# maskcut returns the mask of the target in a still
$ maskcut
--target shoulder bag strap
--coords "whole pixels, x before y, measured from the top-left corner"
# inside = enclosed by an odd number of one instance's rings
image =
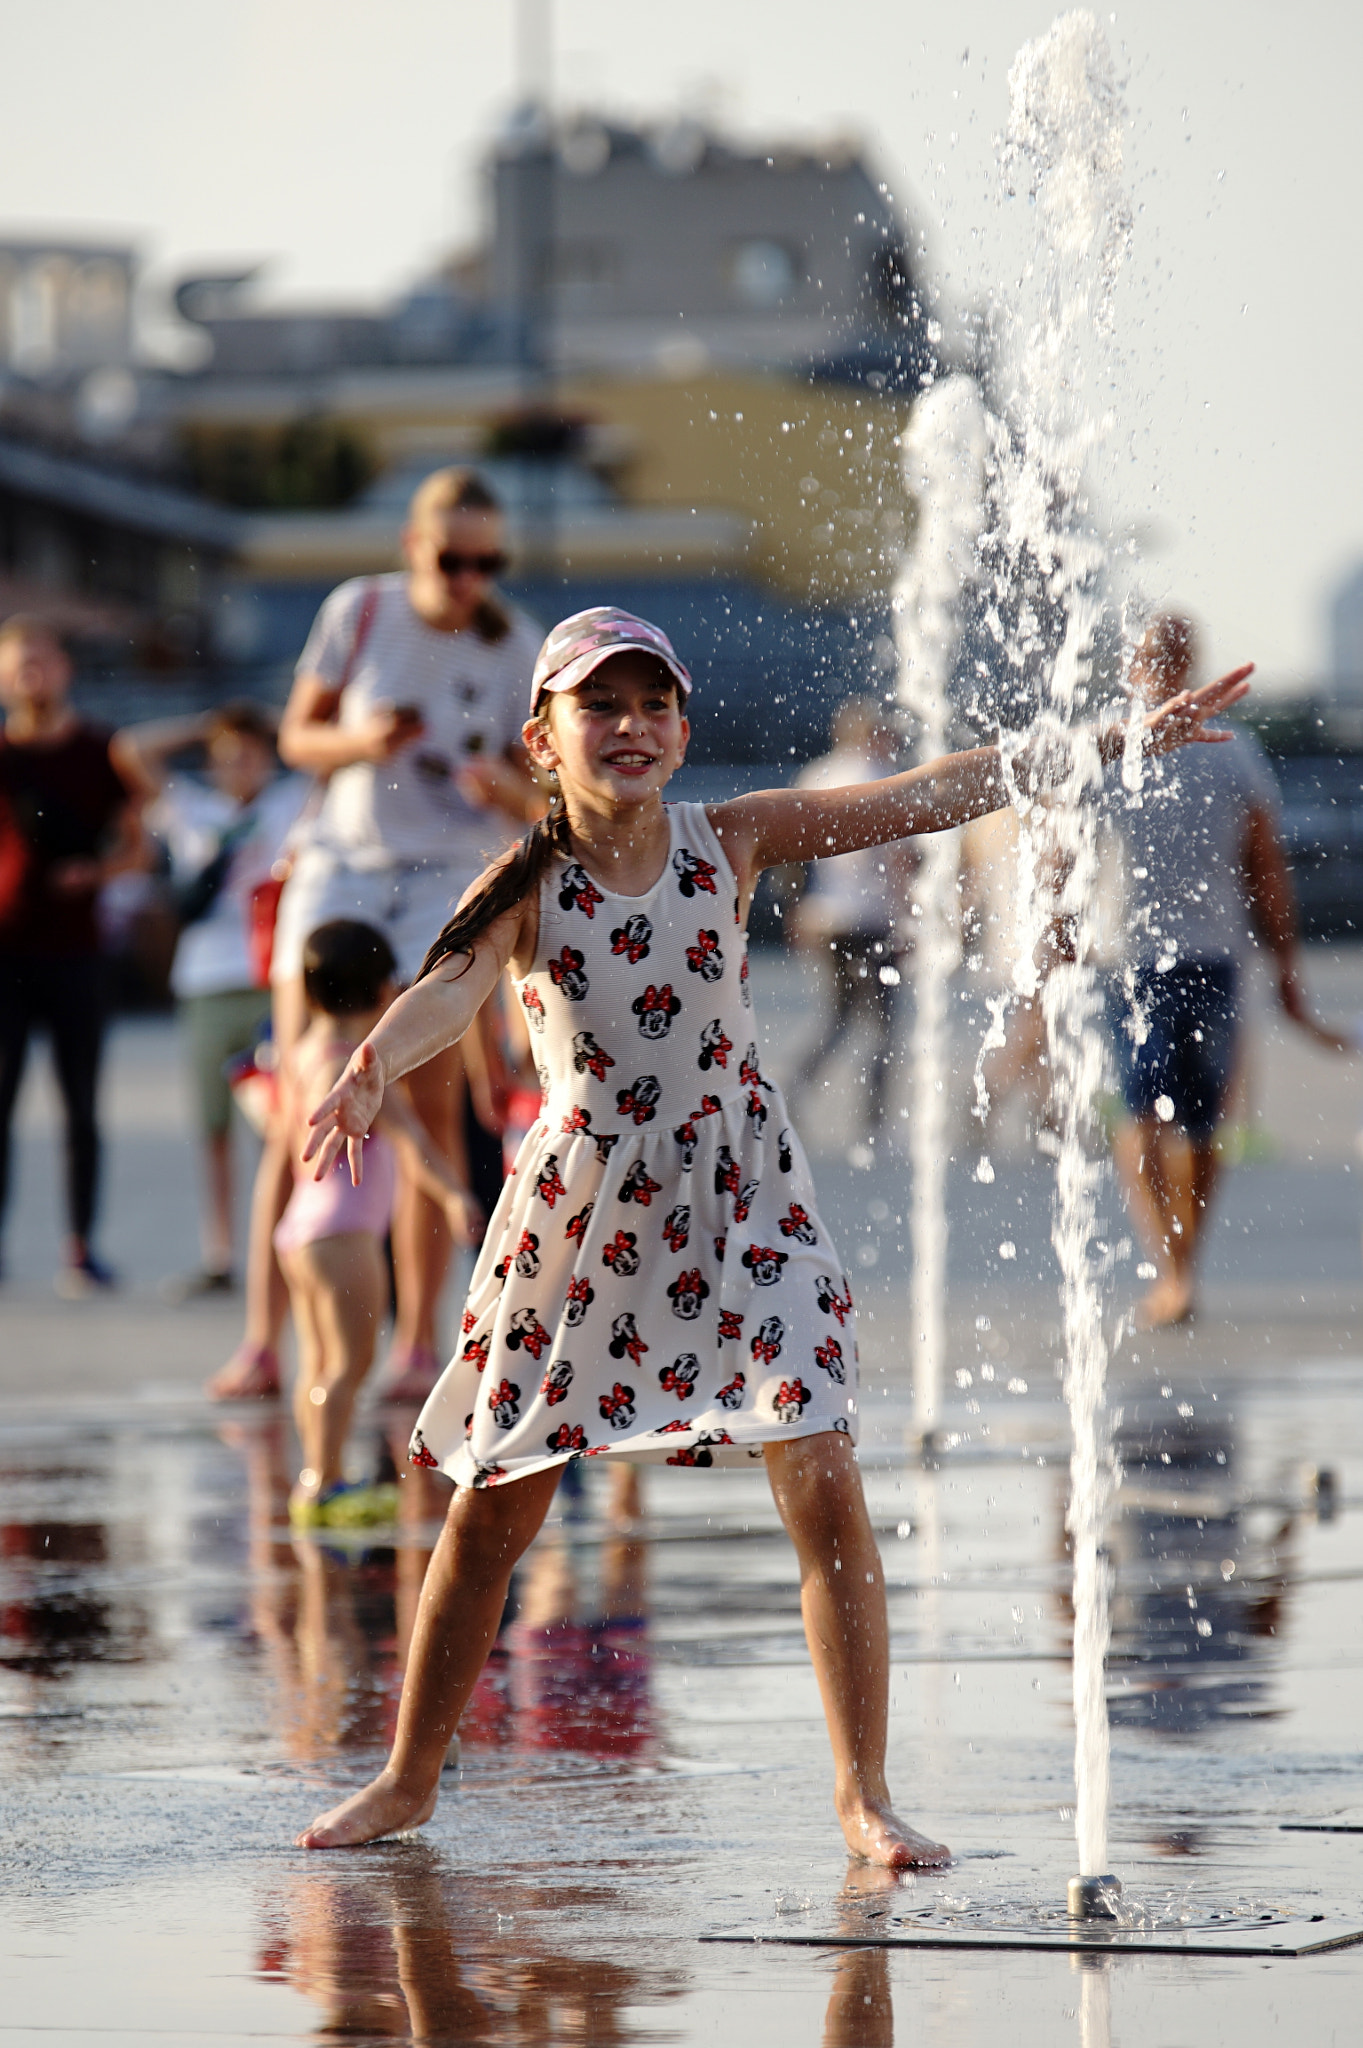
[[[381,587],[376,579],[370,579],[366,584],[356,621],[352,641],[336,691],[338,700],[351,679],[371,632],[377,612]],[[328,778],[316,776],[308,796],[291,829],[289,837],[291,843],[312,823],[320,810],[325,796]],[[285,860],[291,869],[293,852],[289,851],[275,865],[276,875]]]
[[[371,631],[377,611],[380,591],[377,580],[372,579],[367,582],[357,618],[351,646],[337,689],[339,693],[344,691],[352,677]]]

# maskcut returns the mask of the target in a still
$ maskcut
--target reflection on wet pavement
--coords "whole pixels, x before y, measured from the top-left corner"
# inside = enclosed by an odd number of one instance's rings
[[[578,2041],[607,2044],[640,2039],[628,2010],[640,2004],[665,2005],[682,1994],[684,1972],[644,1955],[573,1954],[568,1932],[577,1916],[613,1903],[609,1887],[543,1886],[510,1878],[482,1884],[475,1897],[434,1850],[422,1844],[385,1869],[359,1867],[311,1873],[267,1898],[262,1907],[262,1945],[257,1974],[302,1992],[317,2008],[316,2031],[328,2036],[440,2040]]]
[[[1108,1537],[1117,1577],[1110,1670],[1126,1681],[1109,1705],[1112,1723],[1186,1735],[1222,1718],[1272,1715],[1271,1680],[1291,1576],[1299,1502],[1247,1498],[1237,1484],[1236,1442],[1229,1412],[1203,1421],[1162,1401],[1126,1417],[1115,1442],[1123,1477]]]
[[[1119,2038],[1255,2038],[1269,2011],[1326,2028],[1363,1966],[1357,1954],[1270,1966],[1118,1960],[1112,1973],[1072,1973],[1058,1958],[963,1956],[835,1946],[913,1917],[1008,1921],[1058,1910],[1072,1865],[1063,1445],[1059,1408],[1041,1390],[998,1406],[987,1447],[925,1471],[902,1450],[907,1417],[889,1397],[862,1463],[887,1566],[894,1650],[892,1773],[906,1809],[957,1849],[950,1872],[913,1881],[846,1864],[829,1808],[826,1739],[801,1635],[796,1569],[760,1475],[648,1471],[639,1498],[608,1495],[606,1473],[578,1470],[514,1582],[496,1647],[465,1716],[438,1816],[420,1837],[316,1858],[288,1846],[329,1790],[366,1778],[389,1741],[422,1575],[447,1494],[439,1476],[410,1474],[395,1529],[319,1539],[291,1534],[284,1508],[293,1460],[283,1419],[168,1406],[83,1432],[77,1458],[57,1421],[0,1425],[0,1743],[10,1852],[0,2042],[109,2039],[595,2042],[889,2043],[899,2039],[1074,2041]],[[1143,1392],[1125,1403],[1110,1550],[1113,1574],[1114,1859],[1139,1910],[1163,1921],[1223,1912],[1363,1914],[1363,1847],[1355,1837],[1281,1834],[1280,1822],[1356,1813],[1363,1527],[1349,1485],[1363,1470],[1363,1368],[1320,1368],[1285,1383]],[[754,1925],[829,1935],[830,1945],[790,1950],[701,1946],[699,1933]],[[398,1465],[408,1425],[376,1412],[367,1451]]]

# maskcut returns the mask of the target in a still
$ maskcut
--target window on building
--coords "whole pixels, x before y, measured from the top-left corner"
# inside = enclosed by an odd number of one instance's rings
[[[605,242],[566,240],[557,245],[554,252],[554,272],[560,300],[566,310],[585,313],[591,311],[614,282],[617,270],[616,253],[613,246]]]
[[[792,296],[801,276],[801,266],[795,253],[787,246],[774,240],[752,239],[737,244],[731,251],[728,260],[729,281],[734,295],[742,305],[755,310],[776,308]]]

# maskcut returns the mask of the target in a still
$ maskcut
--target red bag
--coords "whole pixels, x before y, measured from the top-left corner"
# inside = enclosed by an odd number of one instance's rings
[[[227,1077],[232,1098],[251,1129],[262,1138],[268,1137],[278,1105],[277,1052],[271,1040],[267,1038],[227,1063]]]
[[[265,880],[257,884],[250,893],[247,937],[249,958],[253,984],[257,988],[269,987],[274,937],[279,905],[292,863],[280,861]]]
[[[289,852],[274,863],[270,876],[252,888],[249,901],[248,952],[254,985],[259,988],[269,987],[275,931],[280,901],[293,867],[293,853]],[[347,685],[366,642],[376,614],[379,593],[377,583],[371,582],[366,588],[357,619],[354,638],[337,691],[338,697]],[[316,807],[311,798],[300,819],[308,817]]]

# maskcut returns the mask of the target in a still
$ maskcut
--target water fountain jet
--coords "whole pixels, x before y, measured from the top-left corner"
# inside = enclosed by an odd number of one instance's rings
[[[973,381],[957,374],[928,389],[919,399],[902,442],[903,477],[919,511],[915,550],[903,565],[893,601],[900,669],[899,700],[914,717],[921,761],[947,751],[952,669],[961,632],[961,594],[971,568],[982,518],[982,483],[986,446],[983,408]],[[956,906],[960,855],[954,834],[928,836],[914,884],[916,916],[912,976],[916,1003],[911,1043],[912,1272],[911,1298],[914,1368],[914,1427],[920,1446],[929,1453],[940,1418],[944,1369],[947,1230],[945,1178],[949,1145],[949,1047],[948,980],[959,959]]]
[[[1016,683],[1039,699],[1027,732],[1004,746],[1045,752],[1049,789],[1043,803],[1012,784],[1030,885],[1023,890],[1018,992],[1042,1003],[1058,1139],[1052,1236],[1062,1278],[1065,1393],[1071,1420],[1071,1484],[1067,1518],[1073,1558],[1076,1831],[1081,1872],[1069,1891],[1082,1919],[1100,1916],[1116,1881],[1106,1874],[1109,1743],[1105,1688],[1110,1589],[1101,1540],[1112,1472],[1105,1399],[1107,1355],[1094,1246],[1105,1166],[1092,1123],[1105,1060],[1101,989],[1095,960],[1100,762],[1089,710],[1095,645],[1102,614],[1106,552],[1086,513],[1086,466],[1104,426],[1095,392],[1113,381],[1107,354],[1115,285],[1129,237],[1130,217],[1122,182],[1123,105],[1105,40],[1091,13],[1077,10],[1020,50],[1010,72],[1010,118],[1000,164],[1010,193],[1027,192],[1037,236],[1016,297],[1003,308],[999,370],[1006,387],[990,426],[991,527],[981,549],[992,560],[1000,612],[1014,623],[1004,651]]]
[[[1111,1874],[1075,1877],[1070,1878],[1067,1889],[1067,1904],[1069,1919],[1077,1921],[1116,1921],[1118,1917],[1118,1902],[1122,1889],[1119,1880]]]

